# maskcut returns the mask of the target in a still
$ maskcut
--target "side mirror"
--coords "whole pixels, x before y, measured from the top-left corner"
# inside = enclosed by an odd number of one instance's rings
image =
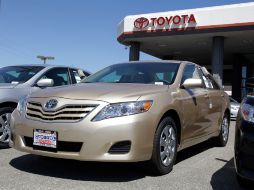
[[[187,88],[194,88],[203,87],[203,84],[201,79],[187,79],[183,82],[182,87]]]
[[[40,87],[52,87],[54,85],[54,81],[51,79],[41,79],[37,82],[37,86]]]

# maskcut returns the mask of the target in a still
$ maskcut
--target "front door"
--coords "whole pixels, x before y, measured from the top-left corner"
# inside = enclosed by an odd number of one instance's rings
[[[209,94],[206,88],[204,87],[199,87],[197,88],[181,89],[181,105],[183,116],[183,125],[182,138],[183,142],[188,144],[188,141],[193,143],[193,141],[197,140],[198,142],[199,137],[203,136],[206,130],[210,124],[209,113],[209,104],[210,100],[209,98]],[[201,79],[201,75],[198,67],[193,64],[187,64],[183,72],[182,83],[187,79],[192,78]]]

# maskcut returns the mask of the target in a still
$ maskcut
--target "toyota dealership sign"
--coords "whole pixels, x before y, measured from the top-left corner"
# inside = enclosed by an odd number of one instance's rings
[[[178,32],[182,34],[182,31],[188,30],[194,32],[196,31],[199,32],[202,30],[219,29],[226,28],[224,29],[235,27],[247,27],[252,26],[254,22],[253,9],[253,3],[246,3],[248,4],[218,6],[212,7],[193,9],[163,12],[143,14],[137,15],[131,15],[127,16],[119,23],[118,32],[118,38],[120,41],[124,41],[125,37],[133,37],[145,35],[149,36],[154,35],[160,35],[160,33],[170,33],[172,34]]]
[[[197,23],[194,14],[189,14],[191,15],[179,15],[160,17],[154,17],[150,18],[142,17],[137,18],[134,22],[134,26],[135,28],[140,30],[144,29],[148,27],[157,27],[155,26],[162,27],[169,27],[173,25],[177,26],[182,25],[182,27],[188,26],[190,24],[194,25]]]

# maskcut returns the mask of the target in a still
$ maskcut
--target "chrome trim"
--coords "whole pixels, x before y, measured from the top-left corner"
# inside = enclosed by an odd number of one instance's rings
[[[95,109],[100,105],[96,104],[68,104],[64,105],[53,111],[47,111],[43,110],[43,107],[41,103],[32,101],[27,103],[26,108],[26,118],[29,119],[37,121],[50,122],[78,122],[85,118],[86,117]]]

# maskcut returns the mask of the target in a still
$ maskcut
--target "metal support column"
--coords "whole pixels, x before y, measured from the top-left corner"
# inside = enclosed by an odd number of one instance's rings
[[[130,43],[131,47],[130,45],[129,57],[129,61],[139,61],[140,57],[140,43],[138,42],[132,42]]]
[[[220,78],[222,84],[221,85],[223,84],[223,68],[224,50],[224,37],[222,36],[216,36],[214,37],[213,38],[212,55],[212,74],[215,76]]]
[[[242,79],[242,56],[239,54],[235,54],[234,57],[233,67],[232,78],[232,97],[239,102],[241,101],[241,95],[242,85],[241,87]]]

